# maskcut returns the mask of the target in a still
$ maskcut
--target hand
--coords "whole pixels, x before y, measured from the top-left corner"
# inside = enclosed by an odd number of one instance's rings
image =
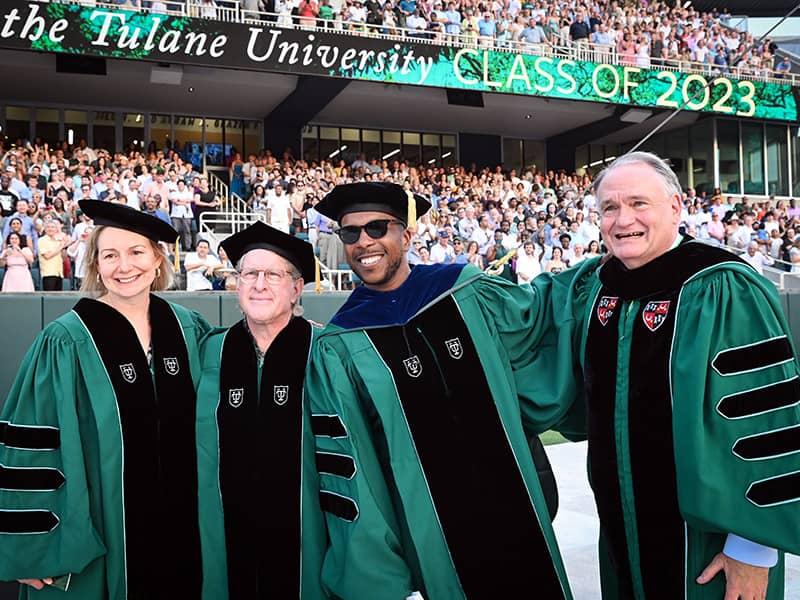
[[[703,585],[712,580],[720,571],[724,571],[726,582],[726,592],[723,600],[764,600],[766,597],[769,569],[764,567],[758,567],[746,564],[729,557],[722,553],[718,553],[697,579],[697,583]]]
[[[37,590],[41,590],[47,585],[52,585],[53,579],[49,577],[42,579],[22,579],[18,580],[19,583],[31,586],[32,587]]]

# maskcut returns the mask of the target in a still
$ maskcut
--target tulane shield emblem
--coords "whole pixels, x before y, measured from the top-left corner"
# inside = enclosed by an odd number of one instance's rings
[[[422,369],[421,361],[417,355],[415,355],[403,360],[403,363],[406,369],[408,375],[414,378],[417,378],[421,375]]]
[[[449,354],[452,358],[456,359],[460,359],[463,355],[463,349],[459,338],[454,338],[446,341],[445,343]]]
[[[642,314],[644,324],[652,332],[656,331],[665,321],[668,315],[670,303],[670,301],[652,301],[647,303]]]
[[[274,401],[277,405],[281,406],[285,404],[288,398],[289,385],[274,385]]]
[[[133,383],[136,379],[136,373],[134,367],[132,363],[127,363],[119,366],[121,371],[122,375],[126,382]]]
[[[177,358],[173,357],[163,358],[165,369],[169,375],[174,375],[178,374],[179,370],[179,364]]]
[[[238,388],[234,389],[229,389],[229,395],[228,402],[232,407],[237,408],[243,403],[243,388]]]

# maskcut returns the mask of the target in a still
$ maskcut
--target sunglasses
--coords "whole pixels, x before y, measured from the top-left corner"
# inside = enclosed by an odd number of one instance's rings
[[[397,224],[405,226],[402,221],[390,219],[381,219],[371,221],[362,226],[351,225],[338,228],[336,232],[339,237],[344,244],[354,244],[360,239],[362,229],[371,238],[376,240],[386,236],[389,224]]]

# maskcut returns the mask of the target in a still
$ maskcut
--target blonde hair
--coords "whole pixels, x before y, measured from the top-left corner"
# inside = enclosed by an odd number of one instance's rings
[[[97,241],[102,233],[108,226],[96,226],[93,231],[87,243],[85,276],[82,282],[81,291],[97,296],[107,293],[107,289],[99,275],[98,262],[99,249]],[[168,258],[160,244],[148,238],[151,247],[156,257],[162,259],[151,287],[152,291],[162,291],[170,288],[174,280],[174,274]]]

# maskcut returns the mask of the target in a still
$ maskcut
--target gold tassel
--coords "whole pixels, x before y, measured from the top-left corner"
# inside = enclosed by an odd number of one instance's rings
[[[507,263],[516,255],[517,251],[516,249],[513,249],[500,259],[498,259],[493,261],[485,268],[484,272],[491,275],[499,275],[503,270],[504,265]]]
[[[315,256],[315,293],[320,294],[322,290],[321,282],[321,278],[320,261]]]
[[[176,238],[174,257],[174,270],[176,274],[180,272],[180,247],[179,243],[180,241],[180,237]]]
[[[417,221],[416,200],[413,193],[410,191],[406,191],[408,199],[408,212],[407,214],[408,218],[407,227],[411,232],[416,232],[417,228]]]

